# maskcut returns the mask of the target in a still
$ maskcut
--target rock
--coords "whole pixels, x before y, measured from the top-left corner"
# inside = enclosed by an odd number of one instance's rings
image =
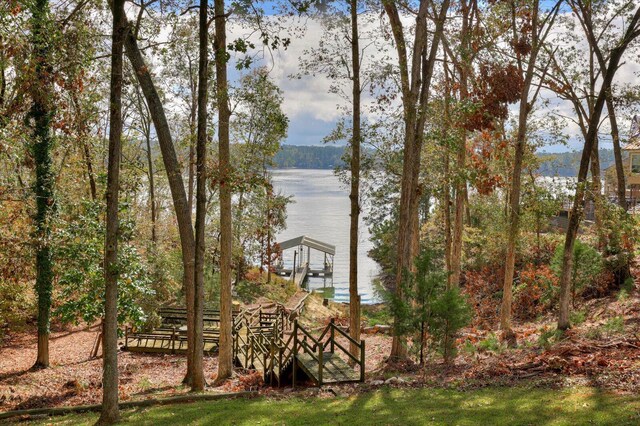
[[[401,384],[405,383],[405,380],[401,378],[397,377],[392,377],[383,382],[386,384]]]
[[[391,329],[391,326],[389,325],[378,325],[377,328],[377,332],[386,334],[390,333]]]

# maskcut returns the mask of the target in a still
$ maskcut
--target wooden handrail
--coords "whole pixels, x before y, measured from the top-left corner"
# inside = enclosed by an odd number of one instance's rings
[[[300,331],[307,337],[317,346],[319,343],[320,342],[316,339],[308,332],[302,327],[299,325],[297,326],[298,330]]]
[[[343,330],[339,327],[334,324],[331,324],[335,330],[336,330],[350,342],[357,346],[359,349],[361,345],[361,344],[356,341],[351,337]]]

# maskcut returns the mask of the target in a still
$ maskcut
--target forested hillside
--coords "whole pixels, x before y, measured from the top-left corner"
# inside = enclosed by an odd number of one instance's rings
[[[538,173],[543,176],[577,177],[580,163],[581,152],[573,151],[574,152],[552,153],[542,153],[536,154],[541,161],[540,167],[538,169]],[[614,153],[612,149],[599,149],[600,167],[602,171],[614,164]]]
[[[333,169],[344,164],[343,157],[346,147],[332,146],[304,146],[283,144],[274,158],[274,168],[326,169]],[[540,166],[537,170],[538,175],[547,176],[572,177],[577,176],[581,153],[577,151],[570,152],[550,153],[540,153],[536,154],[540,162]],[[600,149],[600,163],[602,171],[614,164],[614,154],[612,149]]]
[[[96,424],[286,424],[638,424],[640,381],[640,211],[635,180],[638,164],[625,163],[621,146],[628,128],[640,129],[640,5],[638,0],[351,0],[347,1],[279,0],[0,0],[0,422],[37,415],[42,422],[71,409],[101,412]],[[543,148],[568,140],[577,152],[541,155]],[[286,141],[317,141],[345,146],[281,146]],[[212,408],[205,400],[230,397],[225,409]],[[96,421],[90,416],[60,420],[63,425]],[[601,170],[615,164],[607,173],[607,196],[603,196]],[[132,412],[131,408],[158,403],[168,407]],[[576,177],[572,179],[539,179],[538,174]],[[297,215],[291,199],[309,210]],[[170,405],[200,399],[199,405]]]
[[[343,156],[345,151],[345,147],[331,146],[308,146],[286,145],[283,144],[273,159],[275,168],[290,168],[313,169],[332,169],[344,165]]]

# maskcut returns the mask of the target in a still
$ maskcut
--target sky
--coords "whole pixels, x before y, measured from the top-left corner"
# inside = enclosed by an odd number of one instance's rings
[[[332,131],[345,108],[349,107],[348,102],[336,94],[330,92],[331,80],[322,74],[291,77],[299,73],[301,60],[309,50],[318,46],[326,37],[320,22],[313,19],[297,20],[293,18],[287,21],[279,21],[283,37],[289,36],[292,42],[288,48],[264,53],[256,64],[266,66],[270,71],[270,76],[276,85],[282,90],[284,99],[283,109],[290,121],[288,135],[284,143],[292,145],[322,145],[324,138]],[[389,39],[385,41],[381,25],[388,25],[385,16],[368,14],[360,16],[360,29],[364,39],[368,37],[375,45],[363,53],[363,68],[381,61],[385,56],[393,61],[395,57],[395,49]],[[613,84],[622,85],[634,82],[640,77],[640,41],[638,41],[636,51],[624,58],[624,63]],[[549,115],[549,111],[566,116],[574,116],[573,107],[569,102],[559,100],[555,94],[547,90],[542,90],[540,97],[548,102],[548,106],[533,112],[539,116]],[[579,127],[575,123],[567,122],[564,132],[571,136],[568,145],[550,144],[541,149],[545,152],[564,152],[580,149],[582,144]],[[228,42],[238,38],[245,38],[253,30],[239,26],[232,18],[228,26]],[[240,79],[242,73],[235,69],[233,59],[229,66],[229,76],[232,84]],[[562,32],[568,30],[554,30],[555,34],[550,37],[557,43],[566,43],[566,38]],[[625,133],[629,131],[630,121],[621,117],[619,124],[621,131]],[[601,148],[611,148],[611,141],[603,137],[600,142]],[[515,104],[510,106],[511,115],[515,117],[519,106]],[[405,28],[409,28],[412,18],[404,15]],[[363,102],[365,107],[373,100],[365,95]],[[254,32],[253,39],[259,50],[261,45]],[[577,46],[587,46],[583,36]],[[265,18],[275,20],[277,16],[272,15]],[[636,108],[635,114],[640,113],[640,109]]]
[[[291,121],[286,144],[299,145],[321,145],[323,139],[334,127],[340,115],[339,106],[345,106],[345,101],[335,94],[329,93],[330,81],[325,75],[303,76],[299,79],[290,77],[299,71],[300,59],[308,49],[318,46],[323,36],[322,26],[316,20],[306,20],[307,29],[304,34],[295,34],[288,49],[275,51],[272,56],[267,55],[263,63],[271,70],[270,74],[275,83],[282,89],[284,97],[283,109]],[[640,75],[640,60],[637,51],[625,58],[624,65],[619,71],[614,84],[624,85],[636,81]],[[572,136],[568,145],[552,145],[542,148],[546,152],[562,152],[580,149],[581,143],[578,125],[567,123],[566,132]],[[543,91],[540,96],[549,101],[549,108],[553,108],[559,114],[570,116],[574,114],[570,103],[560,101],[555,94],[549,91]],[[380,19],[374,19],[371,24],[365,24],[363,31],[379,28]],[[375,52],[365,54],[364,62],[375,61],[379,53]],[[620,125],[621,130],[626,133],[629,129],[630,121],[622,119]],[[611,148],[611,142],[603,138],[600,148]],[[232,27],[230,37],[242,34],[242,30]],[[513,114],[517,113],[518,105],[509,107]],[[555,34],[556,40],[562,41],[562,34]],[[548,114],[549,110],[541,110],[539,114]],[[231,76],[238,75],[238,71],[232,71]]]

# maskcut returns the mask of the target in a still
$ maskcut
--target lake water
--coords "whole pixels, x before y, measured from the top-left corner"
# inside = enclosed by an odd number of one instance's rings
[[[303,235],[337,246],[334,261],[333,278],[309,277],[307,283],[309,290],[325,289],[326,296],[338,302],[349,302],[349,244],[350,208],[349,191],[334,174],[332,170],[282,169],[272,171],[274,186],[276,190],[293,197],[294,202],[287,207],[287,229],[277,235],[278,243]],[[379,302],[373,287],[373,280],[378,273],[378,265],[366,254],[372,247],[367,227],[361,220],[359,236],[358,257],[358,289],[363,304]],[[311,267],[321,267],[324,259],[323,253],[311,251]],[[293,250],[286,250],[285,255],[285,264],[291,265],[293,261]]]

